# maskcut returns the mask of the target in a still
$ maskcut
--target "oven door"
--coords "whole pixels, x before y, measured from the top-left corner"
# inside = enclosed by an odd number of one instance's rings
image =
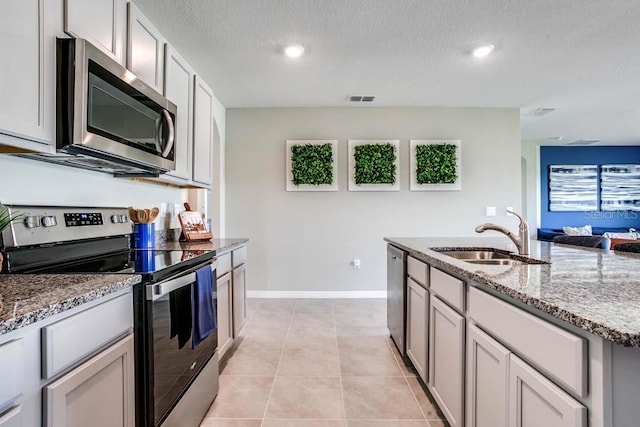
[[[216,262],[214,261],[196,267],[181,275],[156,284],[144,285],[145,301],[145,311],[144,328],[146,332],[147,354],[144,369],[147,394],[142,402],[138,400],[137,405],[146,405],[146,422],[137,425],[156,426],[163,422],[213,355],[217,348],[217,328],[193,350],[190,324],[192,310],[190,302],[196,269],[209,264],[212,270],[212,295],[214,309],[217,303],[215,290]]]

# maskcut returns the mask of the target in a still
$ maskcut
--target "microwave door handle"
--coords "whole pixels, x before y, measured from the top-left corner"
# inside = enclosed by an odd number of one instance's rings
[[[165,158],[169,155],[174,144],[175,138],[175,128],[173,120],[171,116],[167,110],[163,110],[163,116],[167,123],[169,128],[169,133],[166,144],[162,153],[162,157]]]
[[[162,125],[164,118],[162,115],[156,122],[156,129],[155,148],[157,153],[161,153],[162,151],[161,141],[162,137]]]

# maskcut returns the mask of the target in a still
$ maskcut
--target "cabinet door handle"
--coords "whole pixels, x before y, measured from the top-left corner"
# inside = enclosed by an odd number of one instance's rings
[[[392,258],[392,259],[396,260],[394,259],[397,259],[397,256],[393,255]]]

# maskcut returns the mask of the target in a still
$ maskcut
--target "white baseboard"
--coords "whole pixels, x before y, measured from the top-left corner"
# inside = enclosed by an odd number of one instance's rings
[[[334,299],[347,298],[351,299],[362,298],[387,298],[387,291],[305,291],[265,291],[247,290],[247,298],[296,298],[303,299],[308,298],[319,299],[317,298],[328,299]]]

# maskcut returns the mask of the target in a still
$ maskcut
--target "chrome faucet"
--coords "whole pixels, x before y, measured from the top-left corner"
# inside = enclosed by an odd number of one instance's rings
[[[506,211],[518,217],[520,221],[519,228],[519,235],[515,236],[513,233],[502,226],[490,223],[485,223],[478,226],[474,229],[477,233],[481,233],[487,230],[493,230],[504,234],[511,239],[511,240],[515,245],[520,255],[529,255],[529,228],[525,218],[510,210]]]

